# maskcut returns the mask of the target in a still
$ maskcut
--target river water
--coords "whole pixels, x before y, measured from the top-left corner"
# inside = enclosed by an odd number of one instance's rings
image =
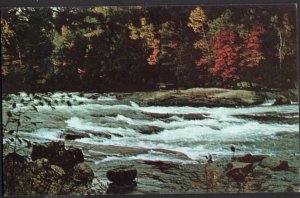
[[[117,159],[124,160],[138,159],[176,161],[190,163],[206,159],[203,157],[209,153],[216,158],[226,157],[233,155],[230,146],[234,145],[240,148],[236,155],[248,153],[282,156],[289,155],[297,156],[299,152],[299,108],[297,103],[290,105],[272,106],[273,101],[267,101],[263,104],[258,106],[229,108],[225,107],[181,107],[141,106],[134,102],[120,102],[114,94],[76,93],[68,93],[58,92],[53,94],[37,94],[39,97],[23,93],[9,95],[10,100],[3,100],[3,122],[7,120],[6,113],[13,102],[17,102],[17,108],[12,111],[20,111],[31,117],[31,121],[38,122],[35,127],[21,127],[19,135],[35,142],[41,142],[57,140],[64,140],[64,134],[71,131],[73,135],[79,133],[87,133],[89,137],[72,140],[75,147],[76,143],[84,144],[109,145],[149,149],[148,153],[128,156],[116,155],[106,157],[98,162]],[[164,149],[179,152],[186,155],[191,159],[184,159],[162,152],[156,149]],[[160,130],[149,134],[141,133],[141,129],[152,127]],[[52,107],[47,105],[40,97],[50,99]],[[98,134],[111,134],[109,138]],[[32,104],[37,107],[38,112],[34,111]],[[8,137],[4,135],[4,142]]]

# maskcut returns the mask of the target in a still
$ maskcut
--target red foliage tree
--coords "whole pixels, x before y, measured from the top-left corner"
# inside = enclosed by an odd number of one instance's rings
[[[212,49],[214,56],[214,60],[215,58],[214,64],[208,71],[215,76],[220,76],[224,82],[230,82],[228,83],[234,82],[239,79],[239,77],[237,73],[239,64],[238,65],[239,53],[240,48],[236,43],[236,38],[235,34],[232,30],[226,29],[224,29],[216,34],[214,39],[213,40]]]
[[[254,25],[250,31],[249,31],[248,35],[244,41],[244,44],[242,52],[240,56],[241,60],[240,62],[240,66],[243,67],[252,68],[258,66],[260,62],[263,58],[261,48],[261,36],[263,32],[263,30],[262,26],[258,25],[255,26]]]

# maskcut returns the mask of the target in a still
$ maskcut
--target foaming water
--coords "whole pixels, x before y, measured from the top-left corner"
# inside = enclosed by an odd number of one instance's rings
[[[43,141],[62,140],[63,134],[66,129],[73,132],[88,133],[91,138],[86,138],[76,139],[74,145],[77,142],[90,144],[153,149],[163,149],[180,152],[188,156],[190,160],[181,159],[178,157],[164,153],[156,152],[150,152],[146,154],[133,155],[129,156],[110,156],[103,160],[157,160],[176,161],[184,163],[192,163],[196,160],[203,159],[207,153],[211,153],[217,158],[221,156],[229,156],[233,153],[229,150],[230,144],[237,144],[241,149],[240,154],[251,152],[258,154],[267,154],[271,155],[280,152],[267,148],[260,143],[263,141],[271,142],[279,137],[275,135],[279,133],[290,134],[294,134],[299,133],[299,123],[291,122],[294,124],[269,120],[269,121],[249,119],[240,115],[254,115],[265,114],[266,116],[271,113],[279,116],[281,120],[298,119],[299,108],[297,104],[291,105],[271,106],[275,102],[270,100],[259,106],[245,107],[215,107],[211,108],[207,107],[180,107],[172,106],[168,107],[156,106],[140,106],[132,101],[127,104],[120,104],[115,96],[107,94],[94,94],[66,93],[58,92],[51,95],[47,96],[54,101],[58,101],[51,106],[43,105],[39,105],[39,101],[31,97],[25,93],[20,93],[20,96],[14,95],[12,100],[17,102],[17,108],[13,111],[32,111],[32,106],[26,106],[18,101],[20,97],[29,101],[33,101],[38,111],[40,116],[34,119],[44,119],[45,124],[49,120],[53,119],[53,115],[61,115],[61,120],[55,120],[58,122],[63,122],[65,128],[49,129],[43,125],[35,131],[31,132],[22,132],[19,134],[42,142]],[[187,119],[182,115],[190,115],[188,114],[202,115],[202,116]],[[143,134],[140,130],[144,128],[151,131],[147,134]],[[100,134],[107,133],[111,134],[110,139]],[[71,101],[71,105],[67,105],[67,103],[61,100]],[[158,131],[152,131],[151,127],[156,127]],[[150,114],[158,114],[157,118]],[[12,104],[6,103],[4,107]]]

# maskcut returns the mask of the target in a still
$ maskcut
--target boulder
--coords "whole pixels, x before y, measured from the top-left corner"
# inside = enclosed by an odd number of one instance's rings
[[[274,103],[272,104],[275,105],[283,105],[290,104],[290,100],[286,98],[287,97],[280,95],[282,96],[279,96],[276,98]]]
[[[239,162],[250,163],[252,164],[258,162],[262,161],[263,159],[267,157],[267,155],[258,155],[246,154],[246,155],[239,157],[235,157],[234,159]]]
[[[4,157],[3,164],[3,180],[4,194],[5,196],[14,195],[20,195],[21,193],[20,194],[19,186],[23,185],[22,179],[23,173],[27,163],[26,159],[22,156],[16,153],[10,153]]]
[[[279,159],[280,158],[272,157],[268,157],[264,159],[263,159],[260,164],[260,166],[269,168],[274,171],[288,170],[287,169],[289,168],[288,163],[288,161]]]
[[[53,164],[56,164],[62,167],[65,171],[69,172],[76,164],[84,162],[84,157],[81,149],[75,148],[70,148],[72,149],[65,150],[65,151],[61,153],[60,157],[60,161],[59,161]]]
[[[73,171],[73,175],[72,177],[75,183],[87,184],[91,184],[93,180],[94,176],[94,172],[93,171],[89,165],[85,163],[80,163],[75,166],[74,165]]]
[[[251,163],[237,162],[232,162],[227,165],[227,170],[226,175],[230,178],[237,182],[243,182],[246,176],[248,176],[253,170],[252,165]]]
[[[164,172],[172,168],[178,168],[178,165],[171,162],[165,161],[157,161],[145,160],[144,162],[145,164],[153,166],[157,168],[161,171]]]
[[[59,160],[60,162],[60,157],[63,151],[64,152],[66,150],[65,147],[64,142],[60,141],[58,142],[50,142],[41,144],[33,145],[31,156],[31,159],[34,161],[38,159],[45,158],[47,158],[50,162],[56,164]]]
[[[259,176],[257,177],[261,176],[266,175],[271,177],[272,173],[272,171],[268,168],[264,168],[260,166],[256,166],[253,170],[253,175],[255,176]]]
[[[145,134],[156,134],[162,131],[163,129],[163,128],[155,126],[148,125],[144,125],[142,126],[138,126],[132,127],[135,129],[139,131],[140,133]]]
[[[123,166],[107,171],[107,177],[111,182],[115,184],[120,185],[132,184],[134,181],[137,175],[137,169],[134,168],[129,166]]]
[[[73,140],[85,138],[89,138],[90,136],[87,134],[66,134],[64,138],[66,139],[64,140]]]
[[[67,150],[65,149],[64,142],[60,141],[58,142],[52,142],[35,145],[33,147],[31,155],[33,161],[37,160],[38,159],[44,158],[48,159],[50,164],[57,165],[63,168],[65,172],[69,172],[73,170],[72,169],[76,164],[84,162],[84,157],[81,149],[76,148],[72,148]]]

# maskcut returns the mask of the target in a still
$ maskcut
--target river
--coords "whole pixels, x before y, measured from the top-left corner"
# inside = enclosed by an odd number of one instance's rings
[[[241,155],[246,153],[282,156],[298,156],[299,150],[299,108],[297,103],[290,105],[271,106],[274,101],[266,101],[263,105],[247,107],[185,107],[140,106],[134,102],[120,102],[114,94],[80,93],[76,92],[68,93],[61,92],[31,95],[23,92],[18,94],[9,94],[9,100],[3,100],[3,122],[7,120],[6,113],[14,101],[18,105],[12,112],[21,111],[31,118],[30,122],[36,122],[36,126],[26,126],[22,124],[20,129],[19,136],[34,142],[41,142],[57,140],[64,140],[64,134],[87,134],[85,137],[70,141],[73,146],[85,144],[128,147],[143,149],[148,149],[146,153],[123,155],[117,152],[113,154],[100,151],[105,157],[95,161],[95,164],[112,160],[133,160],[138,159],[171,161],[183,163],[196,163],[205,159],[205,155],[209,153],[216,159],[233,155],[230,146],[234,145],[240,148],[235,155]],[[172,155],[164,150],[181,153],[188,157],[184,158],[180,155]],[[44,97],[51,101],[51,106],[45,104]],[[32,108],[33,103],[37,107],[38,113]],[[9,129],[14,129],[14,125],[9,125]],[[9,136],[5,134],[4,143]],[[23,119],[24,123],[29,122]]]

